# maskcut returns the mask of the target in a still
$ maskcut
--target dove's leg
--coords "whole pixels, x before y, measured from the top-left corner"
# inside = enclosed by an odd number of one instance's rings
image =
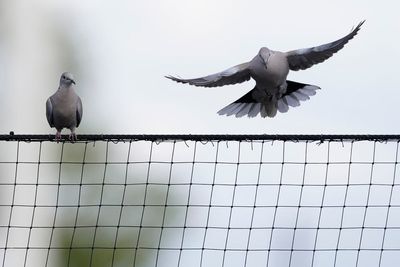
[[[281,95],[284,95],[282,94],[286,93],[287,89],[288,86],[286,81],[278,87],[278,90]]]
[[[62,138],[61,135],[61,130],[56,129],[58,130],[57,131],[55,135],[55,139],[57,142],[58,143],[61,139]]]
[[[70,128],[71,132],[69,136],[69,140],[72,142],[77,141],[77,136],[75,132],[75,128],[71,128],[71,130]]]

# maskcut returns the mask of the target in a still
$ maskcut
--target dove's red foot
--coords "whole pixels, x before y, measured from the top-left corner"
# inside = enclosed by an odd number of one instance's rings
[[[74,142],[78,140],[77,137],[76,133],[71,132],[69,136],[69,140],[72,142]]]
[[[55,135],[55,141],[57,141],[57,143],[62,139],[61,132],[59,132],[57,131]]]

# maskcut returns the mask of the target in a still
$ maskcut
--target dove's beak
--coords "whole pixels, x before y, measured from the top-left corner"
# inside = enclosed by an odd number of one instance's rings
[[[74,80],[71,79],[71,82],[74,84],[76,84]]]

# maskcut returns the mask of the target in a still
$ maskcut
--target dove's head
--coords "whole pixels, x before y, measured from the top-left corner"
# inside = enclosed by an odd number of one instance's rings
[[[272,51],[266,47],[262,47],[259,52],[259,55],[265,63],[267,63],[269,58],[272,53]]]
[[[67,72],[63,72],[65,73],[62,73],[60,80],[60,87],[61,85],[70,86],[71,84],[75,84],[75,81],[73,76],[72,73]]]

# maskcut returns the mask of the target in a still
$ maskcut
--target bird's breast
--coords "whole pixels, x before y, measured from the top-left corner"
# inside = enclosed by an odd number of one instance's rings
[[[274,52],[270,56],[266,62],[257,56],[252,60],[251,69],[251,74],[255,81],[259,84],[264,84],[273,87],[278,87],[283,84],[286,80],[289,70],[289,66],[286,57],[282,53],[278,52]]]
[[[57,93],[52,96],[53,100],[53,113],[54,123],[56,127],[69,127],[73,126],[76,122],[76,114],[77,106],[76,108],[77,99],[77,95],[72,92],[64,91],[60,91],[62,92]]]

